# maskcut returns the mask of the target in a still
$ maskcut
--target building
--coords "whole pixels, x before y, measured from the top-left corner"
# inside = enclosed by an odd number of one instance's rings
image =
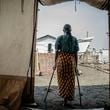
[[[37,44],[36,42],[37,46],[36,44],[36,49],[38,52],[39,53],[49,53],[47,52],[54,53],[55,51],[55,47],[54,49],[55,45],[56,37],[54,37],[50,35],[46,35],[37,39]]]

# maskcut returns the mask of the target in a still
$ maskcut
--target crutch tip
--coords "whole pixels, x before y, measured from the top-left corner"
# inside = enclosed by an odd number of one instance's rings
[[[82,95],[84,94],[80,93],[81,96],[84,96]]]

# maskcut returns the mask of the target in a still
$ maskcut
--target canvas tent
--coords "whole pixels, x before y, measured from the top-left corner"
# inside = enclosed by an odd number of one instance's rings
[[[3,105],[12,110],[19,110],[20,105],[22,96],[23,96],[24,100],[27,101],[33,101],[34,81],[34,53],[34,42],[36,30],[35,31],[36,23],[37,15],[36,17],[37,7],[37,0],[25,0],[27,1],[21,0],[0,0],[0,105]],[[0,110],[2,110],[3,106],[1,109]]]
[[[32,102],[34,97],[34,71],[35,53],[34,55],[35,45],[35,38],[37,15],[38,1],[43,5],[52,5],[58,3],[70,1],[74,1],[72,0],[0,0],[0,110],[5,109],[4,107],[6,107],[12,110],[19,110],[20,105],[21,103],[21,99],[27,100]],[[82,2],[86,2],[93,6],[98,8],[107,10],[108,8],[108,1],[110,0],[81,0]]]

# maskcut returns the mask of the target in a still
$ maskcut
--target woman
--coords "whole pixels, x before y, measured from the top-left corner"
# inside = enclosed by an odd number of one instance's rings
[[[64,98],[64,105],[68,105],[67,104],[68,101],[72,101],[74,99],[75,87],[75,74],[77,67],[77,53],[79,49],[78,42],[76,38],[72,36],[71,31],[71,26],[69,24],[65,24],[63,29],[64,33],[64,35],[59,36],[56,41],[55,46],[56,53],[55,56],[55,61],[56,67],[55,65],[54,70],[57,66],[57,74],[59,90],[59,95]]]

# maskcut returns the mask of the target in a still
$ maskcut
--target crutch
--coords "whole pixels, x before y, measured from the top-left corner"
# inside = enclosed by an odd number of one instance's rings
[[[78,86],[79,94],[80,102],[80,106],[82,106],[82,100],[81,95],[82,97],[80,86],[78,75],[78,70],[76,68],[76,75]]]
[[[51,84],[54,74],[55,70],[54,68],[53,70],[49,84],[49,86],[48,86],[46,94],[44,98],[44,102],[46,102],[46,101],[48,94]]]

